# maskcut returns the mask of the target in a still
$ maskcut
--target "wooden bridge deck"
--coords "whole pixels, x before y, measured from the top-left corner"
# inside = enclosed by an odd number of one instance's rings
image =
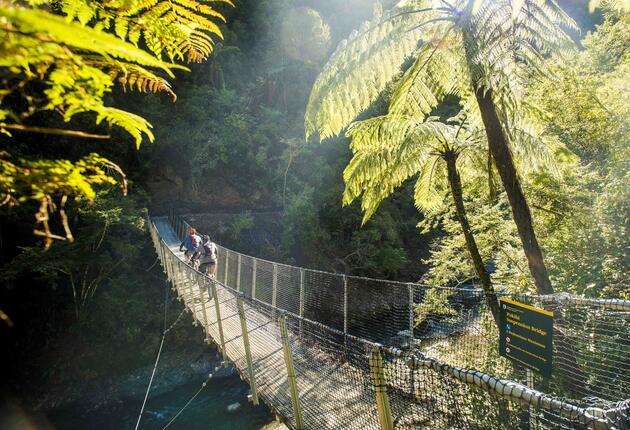
[[[335,351],[327,351],[303,345],[296,340],[296,335],[289,333],[303,418],[304,428],[319,429],[341,429],[345,428],[378,429],[379,423],[377,415],[375,397],[368,372],[339,361],[335,356]],[[244,303],[255,377],[259,395],[290,427],[295,428],[295,422],[287,380],[280,330],[270,311]],[[188,265],[181,271],[184,282],[176,282],[178,293],[197,321],[204,329],[210,339],[220,346],[220,338],[214,301],[210,297],[204,283]],[[224,335],[225,349],[228,357],[244,378],[248,379],[246,359],[235,293],[217,284],[217,294]],[[154,223],[160,236],[178,259],[182,262],[183,254],[179,250],[180,241],[167,219],[155,218]]]

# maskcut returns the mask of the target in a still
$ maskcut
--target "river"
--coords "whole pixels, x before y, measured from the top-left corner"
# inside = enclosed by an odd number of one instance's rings
[[[273,421],[274,415],[263,405],[255,406],[246,400],[250,387],[235,374],[218,378],[212,378],[195,399],[167,429],[176,430],[256,430]],[[55,428],[62,430],[111,430],[134,429],[142,401],[135,399],[87,412],[85,405],[74,404],[47,416]],[[182,385],[169,392],[148,399],[139,429],[144,430],[159,430],[164,428],[170,421],[201,387],[201,382]]]

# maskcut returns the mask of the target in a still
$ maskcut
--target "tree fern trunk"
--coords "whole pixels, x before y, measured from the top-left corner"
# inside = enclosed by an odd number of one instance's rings
[[[492,97],[492,91],[475,88],[475,93],[485,127],[491,153],[505,189],[512,210],[513,216],[537,290],[541,294],[551,294],[553,291],[544,262],[541,250],[537,241],[528,204],[522,190],[508,145]],[[587,379],[576,358],[578,356],[575,344],[560,328],[564,323],[561,312],[554,312],[555,325],[559,328],[554,330],[556,351],[562,351],[562,360],[557,363],[562,384],[570,395],[577,398],[587,385]]]
[[[493,166],[492,155],[489,150],[487,158],[488,182],[489,198],[489,202],[494,205],[497,201],[497,192],[493,176]]]
[[[463,231],[467,248],[471,257],[476,274],[480,281],[485,294],[485,299],[498,326],[499,323],[499,307],[495,291],[492,285],[490,277],[484,265],[467,217],[466,209],[464,205],[461,181],[456,165],[456,153],[450,152],[445,154],[445,159],[447,166],[448,178],[451,192],[455,205],[457,217]]]
[[[530,210],[522,189],[520,183],[508,144],[503,131],[492,96],[492,90],[475,87],[475,94],[485,128],[491,154],[507,195],[511,208],[513,216],[536,287],[540,294],[551,294],[553,291],[544,261],[541,249],[538,243],[534,229]]]

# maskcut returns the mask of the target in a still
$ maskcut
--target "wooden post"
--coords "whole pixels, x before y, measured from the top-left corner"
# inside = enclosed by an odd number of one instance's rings
[[[243,301],[242,297],[238,297],[237,301],[238,311],[240,318],[241,327],[247,365],[250,385],[252,396],[252,402],[255,406],[259,404],[256,382],[253,366],[249,341],[246,317]]]
[[[345,335],[349,334],[348,333],[348,287],[347,276],[343,274],[343,317],[344,321],[343,330]]]
[[[279,320],[279,324],[283,345],[285,364],[286,366],[288,383],[293,407],[294,416],[296,423],[296,430],[303,430],[303,423],[301,410],[296,380],[296,377],[293,363],[291,346],[289,342],[287,326],[286,320],[286,316],[283,315]]]
[[[205,337],[204,340],[206,343],[210,343],[209,330],[208,316],[207,311],[207,301],[205,300],[204,293],[206,289],[207,283],[207,279],[204,275],[198,274],[198,280],[199,294],[201,302],[203,318],[204,330]]]
[[[219,333],[220,345],[224,363],[224,367],[228,368],[228,362],[227,353],[225,347],[225,343],[222,324],[220,309],[219,299],[217,294],[216,283],[212,280],[212,290],[214,298],[216,316],[217,320],[217,324]]]
[[[386,383],[383,370],[384,365],[380,346],[375,346],[371,352],[369,358],[370,372],[373,385],[375,392],[377,407],[377,411],[379,419],[381,430],[393,430],[393,423],[391,413],[391,409],[387,392]]]
[[[271,303],[274,308],[276,307],[277,291],[277,266],[274,262],[273,264],[273,268],[272,289],[272,303]]]
[[[414,315],[414,285],[410,283],[408,286],[409,311],[409,339],[410,337],[409,347],[413,349],[414,337],[414,330],[415,326]]]
[[[223,284],[227,287],[229,264],[229,250],[227,249],[225,249],[225,255],[224,274],[224,280]]]
[[[256,300],[256,285],[257,265],[257,259],[253,257],[253,261],[252,280],[252,298]]]
[[[175,263],[176,267],[176,283],[175,281],[176,288],[178,295],[177,299],[180,301],[184,300],[183,299],[182,286],[182,271],[181,267],[184,263],[180,261],[176,261]]]
[[[171,278],[172,290],[176,292],[178,291],[177,288],[177,266],[176,259],[172,254],[169,258],[169,263],[171,274]]]
[[[273,263],[272,278],[272,298],[271,302],[272,308],[272,319],[276,319],[276,310],[277,288],[277,267],[276,263]]]
[[[415,326],[414,313],[414,285],[410,283],[408,285],[409,315],[409,351],[412,351],[414,346],[414,330]],[[415,378],[414,369],[409,368],[409,380],[410,384],[411,394],[414,400],[416,399],[415,382]]]
[[[172,285],[172,274],[170,262],[170,256],[163,249],[163,257],[164,255],[163,263],[165,271],[167,278],[167,279]]]
[[[299,301],[299,315],[302,319],[304,316],[304,312],[305,308],[304,304],[305,300],[305,285],[304,281],[305,277],[305,273],[303,268],[300,268],[300,278]],[[300,339],[303,335],[303,323],[301,318],[299,322],[299,331]]]
[[[192,314],[194,319],[196,315],[194,288],[194,282],[196,277],[196,273],[193,269],[186,265],[185,271],[186,271],[189,296],[189,300]]]
[[[344,353],[347,357],[348,353],[347,345],[348,335],[348,287],[347,276],[343,274],[343,321],[344,343]]]
[[[237,273],[236,286],[236,290],[240,292],[240,288],[241,272],[241,254],[238,254],[237,263]]]

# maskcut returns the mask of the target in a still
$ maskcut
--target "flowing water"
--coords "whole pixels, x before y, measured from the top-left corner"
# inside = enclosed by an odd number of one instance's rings
[[[201,392],[176,420],[169,425],[168,430],[256,430],[273,421],[273,415],[264,405],[254,406],[246,400],[250,387],[239,379],[237,375],[233,375],[211,379]],[[48,417],[55,429],[63,430],[120,430],[125,429],[134,430],[142,400],[134,400],[88,412],[84,406],[76,405],[56,412]],[[170,421],[201,387],[201,382],[187,384],[161,395],[148,399],[139,429],[144,430],[159,430],[164,428]]]

